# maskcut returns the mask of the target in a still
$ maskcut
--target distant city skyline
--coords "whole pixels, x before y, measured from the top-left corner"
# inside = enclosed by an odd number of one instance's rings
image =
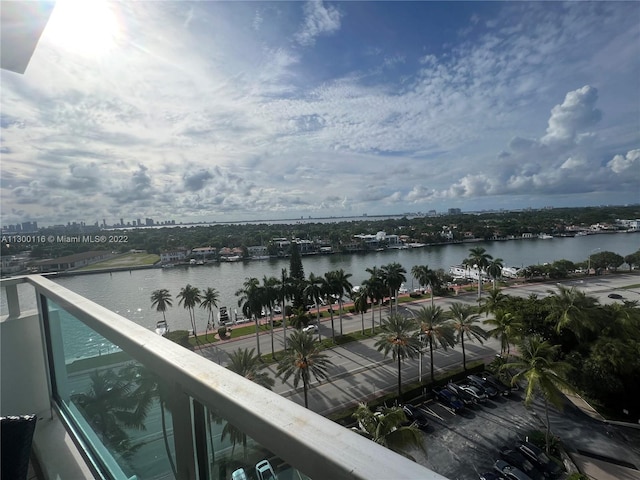
[[[225,222],[376,215],[458,208],[464,211],[626,204],[640,202],[640,41],[640,2],[177,2],[94,2],[58,2],[25,73],[0,72],[1,182],[1,226],[30,221],[43,225],[109,219],[175,218],[182,222]]]

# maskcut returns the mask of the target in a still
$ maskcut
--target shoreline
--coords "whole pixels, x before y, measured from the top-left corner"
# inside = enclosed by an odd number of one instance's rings
[[[4,278],[33,274],[40,274],[46,276],[57,277],[106,273],[159,268],[164,268],[160,261],[150,265],[138,265],[104,268],[88,270],[68,270],[53,272],[38,273],[23,271],[1,276]],[[495,242],[499,243],[511,241],[527,240],[531,240],[535,241],[539,240],[547,242],[548,240],[539,238],[537,235],[530,237],[479,239],[475,238],[471,239],[465,239],[458,241],[453,241],[424,244],[418,247],[412,247],[405,245],[399,248],[393,247],[388,247],[384,250],[394,250],[403,249],[407,250],[418,249],[423,249],[429,247],[444,247],[452,245],[459,245],[486,242],[491,243]],[[325,256],[340,255],[366,255],[370,253],[380,253],[373,250],[354,250],[356,251],[333,252],[329,253],[321,252],[301,253],[302,258],[321,255]],[[187,262],[183,263],[165,264],[164,265],[172,265],[172,268],[191,267],[197,267],[219,265],[224,262],[217,260],[213,260],[201,265],[192,265]],[[256,259],[250,258],[242,259],[237,262],[227,262],[230,263],[239,263],[243,264],[256,261],[262,261],[279,260],[289,258],[288,256],[271,256],[267,259]],[[586,236],[619,234],[624,233],[639,233],[640,230],[629,230],[625,231],[607,231],[590,233]],[[575,238],[575,235],[559,235],[552,238],[566,239],[569,238]]]

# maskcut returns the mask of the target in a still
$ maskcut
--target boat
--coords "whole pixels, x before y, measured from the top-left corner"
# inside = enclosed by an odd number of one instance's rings
[[[169,330],[166,320],[161,320],[157,322],[155,330],[156,334],[163,336],[170,331]]]
[[[540,239],[545,239],[543,240],[549,239],[553,239],[553,236],[548,234],[547,234],[542,233],[538,235],[539,240]]]

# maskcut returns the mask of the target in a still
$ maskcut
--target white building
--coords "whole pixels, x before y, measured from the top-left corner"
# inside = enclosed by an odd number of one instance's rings
[[[187,248],[177,248],[177,249],[161,251],[160,256],[162,264],[171,263],[182,261],[186,259],[190,252]]]

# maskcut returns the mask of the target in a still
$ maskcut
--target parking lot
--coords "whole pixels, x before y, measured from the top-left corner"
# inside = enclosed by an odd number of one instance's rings
[[[534,402],[529,410],[524,405],[522,391],[517,391],[506,397],[497,396],[466,408],[458,414],[435,399],[429,399],[419,405],[430,415],[430,424],[424,433],[424,453],[418,449],[411,451],[411,455],[421,464],[450,479],[469,480],[479,478],[479,474],[492,470],[494,461],[499,459],[499,449],[505,446],[513,447],[516,440],[524,440],[526,435],[533,430],[544,430],[544,408],[540,402]],[[560,437],[568,450],[594,453],[640,466],[640,431],[613,426],[593,419],[571,404],[567,404],[562,414],[551,407],[550,416],[552,433]]]

